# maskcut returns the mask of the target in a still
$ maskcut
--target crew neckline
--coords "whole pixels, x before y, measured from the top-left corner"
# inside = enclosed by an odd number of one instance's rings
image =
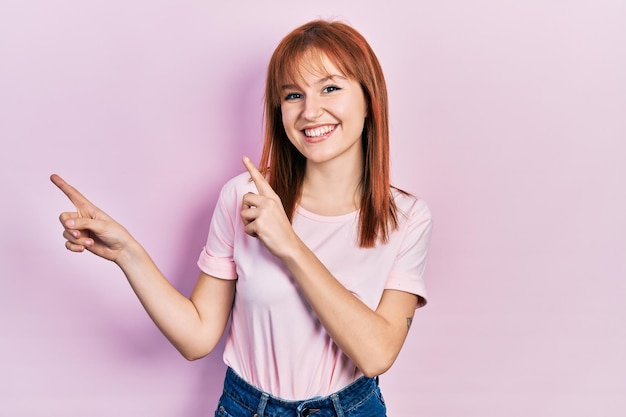
[[[358,210],[339,215],[331,215],[333,216],[325,215],[321,215],[307,210],[298,204],[296,207],[296,212],[301,215],[309,219],[320,222],[333,223],[340,222],[344,222],[352,220],[357,216]]]

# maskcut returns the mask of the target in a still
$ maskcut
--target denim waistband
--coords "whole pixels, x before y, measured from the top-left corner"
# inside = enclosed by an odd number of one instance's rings
[[[361,377],[344,388],[328,396],[299,401],[292,401],[279,398],[262,391],[246,382],[229,367],[226,373],[224,385],[224,394],[258,417],[291,415],[300,417],[330,415],[342,416],[371,396],[378,390],[378,378]],[[332,411],[329,415],[325,410]]]

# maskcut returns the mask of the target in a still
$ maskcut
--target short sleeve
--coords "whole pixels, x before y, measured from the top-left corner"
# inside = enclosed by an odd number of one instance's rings
[[[424,306],[427,301],[427,296],[424,279],[427,256],[432,230],[432,220],[430,210],[423,200],[418,199],[407,214],[401,227],[405,229],[401,245],[384,289],[393,289],[412,293],[419,297],[418,308]]]
[[[207,241],[200,254],[197,264],[201,271],[217,278],[232,280],[237,279],[237,275],[235,263],[233,259],[233,252],[235,233],[235,225],[233,217],[238,214],[237,209],[237,200],[236,191],[231,181],[222,188],[211,221]]]

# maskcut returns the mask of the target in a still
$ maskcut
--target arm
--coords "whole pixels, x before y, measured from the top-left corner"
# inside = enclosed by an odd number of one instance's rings
[[[259,238],[272,253],[283,261],[292,274],[303,295],[332,339],[341,349],[360,369],[366,376],[375,376],[387,371],[398,355],[406,337],[417,303],[417,296],[406,292],[391,290],[384,291],[381,301],[375,311],[371,309],[357,298],[339,282],[335,278],[307,246],[300,239],[295,233],[284,212],[280,200],[253,164],[246,158],[244,162],[260,194],[247,193],[243,198],[241,214],[247,234]]]
[[[379,375],[387,371],[394,362],[404,343],[417,303],[417,296],[403,291],[385,290],[377,309],[373,311],[338,282],[312,252],[300,241],[281,257],[292,273],[304,296],[331,337],[347,356],[351,358],[365,375],[371,377]]]
[[[64,192],[76,208],[76,212],[65,212],[59,216],[64,229],[63,235],[66,240],[65,246],[69,250],[75,252],[89,251],[103,258],[114,262],[121,268],[137,296],[151,318],[168,339],[183,356],[190,360],[199,358],[211,352],[220,339],[229,317],[234,297],[235,281],[223,280],[201,273],[191,297],[187,298],[168,282],[143,247],[130,234],[126,229],[93,204],[74,188],[57,175],[51,175],[51,181]]]

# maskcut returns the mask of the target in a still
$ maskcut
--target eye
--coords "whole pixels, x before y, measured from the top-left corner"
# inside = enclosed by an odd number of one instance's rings
[[[296,100],[301,98],[303,96],[299,93],[292,92],[294,93],[289,93],[285,96],[284,100],[287,101],[291,101]]]
[[[332,85],[325,87],[322,91],[325,93],[332,93],[332,92],[341,90],[341,88],[337,86]]]

